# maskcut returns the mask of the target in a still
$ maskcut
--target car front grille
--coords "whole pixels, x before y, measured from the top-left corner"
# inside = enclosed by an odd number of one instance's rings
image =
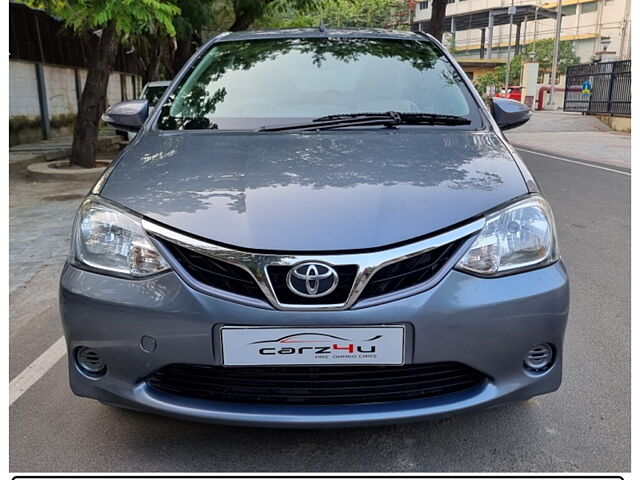
[[[458,250],[465,239],[460,240],[438,247],[427,252],[386,266],[376,272],[367,284],[359,299],[371,298],[391,293],[427,282],[436,275]]]
[[[169,365],[155,372],[146,379],[147,384],[154,389],[167,393],[185,397],[218,401],[269,404],[322,405],[364,404],[430,398],[457,393],[479,386],[487,380],[487,376],[468,366],[453,362],[396,366],[351,366],[341,367],[333,366],[311,367],[245,367],[227,368],[219,366],[180,364]]]
[[[180,264],[196,281],[215,288],[243,296],[268,301],[250,273],[240,267],[211,257],[168,241],[162,241],[163,244]]]
[[[269,301],[253,276],[244,268],[204,254],[170,241],[156,238],[168,251],[192,279],[201,284],[238,295],[267,302]],[[428,282],[438,274],[466,240],[462,238],[413,257],[390,264],[377,271],[368,282],[362,292],[356,300],[364,300],[392,293]],[[286,277],[292,267],[283,265],[268,265],[267,272],[275,299],[279,305],[296,305],[310,307],[314,305],[347,305],[358,271],[358,265],[350,265],[332,265],[339,277],[338,284],[334,291],[327,295],[315,298],[302,297],[291,291],[287,285]]]

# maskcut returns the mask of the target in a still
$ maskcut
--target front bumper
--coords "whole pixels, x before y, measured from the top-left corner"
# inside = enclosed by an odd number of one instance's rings
[[[436,286],[425,292],[378,306],[346,311],[276,311],[242,305],[200,293],[190,288],[173,271],[149,279],[131,281],[88,272],[66,264],[60,282],[60,309],[68,349],[70,385],[75,394],[100,400],[106,403],[185,419],[220,423],[291,427],[310,427],[394,423],[425,418],[435,418],[523,399],[553,391],[560,387],[562,372],[562,348],[569,307],[568,279],[562,261],[545,268],[501,278],[482,279],[453,270]],[[426,399],[359,405],[304,406],[247,404],[190,399],[157,391],[147,385],[144,378],[165,365],[176,363],[219,365],[217,329],[221,324],[256,326],[316,326],[375,325],[401,322],[407,326],[406,363],[459,362],[483,372],[491,379],[475,388],[451,395]],[[100,351],[107,364],[106,375],[93,379],[81,372],[73,359],[73,353],[78,346],[88,346]],[[523,368],[523,358],[529,349],[540,343],[551,343],[555,349],[555,364],[544,373],[530,373]],[[153,352],[143,351],[141,340],[144,336],[153,338],[157,346]]]

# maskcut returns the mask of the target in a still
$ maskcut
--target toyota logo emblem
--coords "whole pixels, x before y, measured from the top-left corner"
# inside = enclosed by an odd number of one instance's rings
[[[309,262],[294,266],[288,273],[286,279],[288,288],[297,295],[309,298],[316,298],[325,296],[333,292],[338,284],[338,275],[334,268],[324,264]]]

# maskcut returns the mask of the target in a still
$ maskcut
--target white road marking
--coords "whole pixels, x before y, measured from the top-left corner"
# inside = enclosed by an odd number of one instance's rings
[[[624,175],[631,176],[631,173],[626,172],[593,164],[565,158],[543,153],[531,150],[528,150],[523,148],[515,147],[517,150],[538,155],[556,159],[563,161],[582,165],[594,168],[608,171],[618,173]]]
[[[9,386],[10,406],[18,399],[53,367],[57,361],[65,355],[66,351],[66,345],[64,337],[61,337],[24,370],[11,381]]]

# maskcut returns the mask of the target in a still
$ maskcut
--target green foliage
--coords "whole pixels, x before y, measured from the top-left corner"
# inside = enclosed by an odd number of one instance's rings
[[[146,33],[157,33],[159,29],[174,37],[176,32],[172,19],[180,12],[180,8],[173,2],[169,0],[69,0],[65,1],[55,0],[35,0],[26,2],[38,8],[43,8],[55,15],[63,18],[66,24],[78,33],[90,29],[101,28],[113,21],[117,34],[124,37]]]
[[[499,67],[496,71],[483,74],[479,76],[475,79],[474,84],[479,94],[485,98],[488,87],[496,87],[499,85],[503,85],[504,81],[504,71],[498,72],[499,69],[504,67]]]
[[[215,23],[216,19],[211,0],[174,0],[174,2],[180,9],[180,13],[174,17],[173,22],[176,32],[176,38],[183,40],[190,40],[194,33]]]
[[[533,60],[539,64],[540,71],[545,72],[550,72],[552,67],[553,51],[554,39],[549,38],[536,41],[535,47],[535,55]],[[479,76],[474,82],[481,95],[485,95],[486,88],[492,86],[499,90],[504,89],[505,75],[505,66],[499,66],[494,71]],[[558,56],[558,74],[565,74],[568,66],[574,65],[580,63],[580,59],[575,53],[574,47],[572,41],[561,41]],[[533,43],[523,46],[522,53],[513,57],[510,64],[509,81],[509,85],[519,85],[522,69],[522,65],[524,61],[529,61],[529,52],[533,51]]]
[[[286,2],[274,2],[273,7],[269,8],[261,21],[256,26],[260,28],[289,28],[318,26],[322,23],[329,27],[387,28],[394,23],[395,15],[403,5],[396,0],[326,0],[315,5],[308,5],[304,8],[298,8],[294,5],[285,6]]]
[[[535,46],[535,50],[536,54],[534,60],[539,63],[541,71],[551,71],[552,66],[554,39],[548,38],[536,41]],[[580,59],[576,54],[572,41],[561,41],[559,46],[558,63],[558,72],[562,74],[566,73],[566,67],[580,63]],[[523,49],[523,54],[524,58],[528,58],[528,53],[533,50],[533,43],[526,45]]]
[[[216,13],[216,20],[215,25],[211,25],[215,31],[219,31],[230,30],[234,31],[245,30],[251,28],[265,28],[264,21],[266,18],[292,15],[298,12],[310,12],[316,10],[322,4],[329,0],[212,0],[213,8]]]

